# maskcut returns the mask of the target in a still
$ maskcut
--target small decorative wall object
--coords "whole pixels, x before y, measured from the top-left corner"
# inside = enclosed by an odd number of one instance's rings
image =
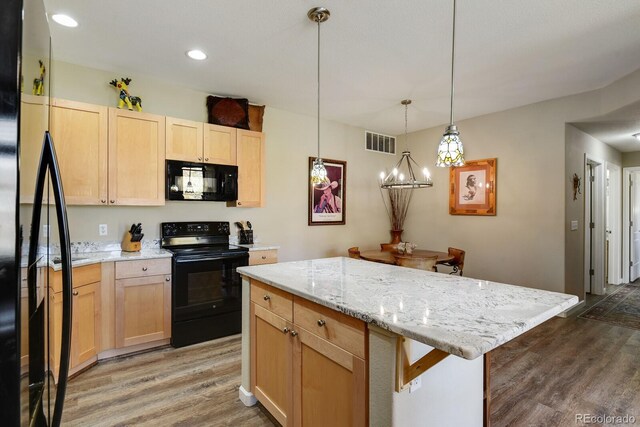
[[[44,80],[46,72],[46,68],[41,60],[38,60],[39,64],[40,76],[39,78],[35,78],[33,82],[33,95],[42,96],[44,93]]]
[[[130,78],[121,78],[119,81],[115,79],[110,82],[110,85],[114,86],[119,92],[118,109],[122,109],[126,105],[129,110],[133,110],[134,106],[138,112],[142,112],[142,101],[140,97],[130,95],[128,89],[128,84],[130,84],[131,80]]]
[[[450,172],[450,184],[449,213],[452,215],[475,215],[492,216],[496,215],[496,180],[497,158],[470,161],[466,161],[465,166],[451,167]]]
[[[577,195],[582,193],[581,192],[581,179],[575,172],[572,179],[573,187],[573,201],[577,200]]]
[[[347,163],[344,161],[323,159],[327,174],[328,181],[314,185],[309,185],[308,218],[308,225],[344,225],[346,221],[346,171]],[[310,176],[314,161],[316,157],[309,157],[308,171],[306,176]]]
[[[248,99],[244,98],[236,98],[220,97],[209,95],[206,102],[208,113],[208,123],[213,124],[249,130],[249,108]]]

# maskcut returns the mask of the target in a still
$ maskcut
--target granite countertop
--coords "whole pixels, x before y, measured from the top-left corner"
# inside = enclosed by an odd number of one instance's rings
[[[258,242],[259,243],[249,244],[241,244],[235,243],[233,244],[240,247],[244,247],[249,249],[249,251],[271,250],[277,250],[281,247],[280,246],[274,245]]]
[[[168,258],[173,257],[171,253],[163,249],[143,249],[138,252],[125,252],[120,250],[96,252],[81,252],[72,254],[72,267],[76,267],[98,263],[105,262],[136,260],[162,258]],[[61,264],[50,261],[49,266],[55,271],[61,270]],[[22,258],[22,267],[27,267],[27,256]],[[53,259],[60,256],[55,254],[50,257]]]
[[[576,304],[578,300],[577,296],[481,280],[341,257],[243,267],[236,269],[242,274],[382,328],[466,359],[474,359],[496,348]]]

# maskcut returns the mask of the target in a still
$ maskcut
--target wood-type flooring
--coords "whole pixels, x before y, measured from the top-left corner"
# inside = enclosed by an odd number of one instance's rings
[[[554,318],[492,352],[491,384],[492,396],[491,418],[492,426],[576,426],[576,414],[609,415],[634,415],[640,424],[640,331],[573,316],[567,319]],[[236,336],[179,349],[167,348],[146,353],[102,362],[69,382],[62,425],[77,426],[107,426],[136,425],[157,427],[174,425],[195,426],[272,426],[270,419],[257,407],[246,408],[238,399],[238,386],[240,382],[240,336]]]

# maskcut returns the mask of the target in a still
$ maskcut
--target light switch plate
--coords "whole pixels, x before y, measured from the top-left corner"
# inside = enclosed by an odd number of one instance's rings
[[[100,224],[99,227],[99,235],[102,236],[107,236],[108,234],[108,228],[107,224]]]
[[[576,220],[572,220],[571,223],[571,231],[576,231],[578,228],[578,221]]]
[[[418,376],[410,382],[410,385],[409,392],[412,393],[418,390],[421,386],[421,378],[422,377]]]

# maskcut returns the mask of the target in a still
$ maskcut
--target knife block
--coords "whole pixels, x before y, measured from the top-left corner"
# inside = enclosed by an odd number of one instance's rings
[[[136,242],[131,242],[132,235],[129,231],[125,231],[121,244],[121,247],[122,251],[129,252],[137,252],[141,250],[141,243],[140,241]]]
[[[253,230],[239,230],[239,244],[253,244]]]

